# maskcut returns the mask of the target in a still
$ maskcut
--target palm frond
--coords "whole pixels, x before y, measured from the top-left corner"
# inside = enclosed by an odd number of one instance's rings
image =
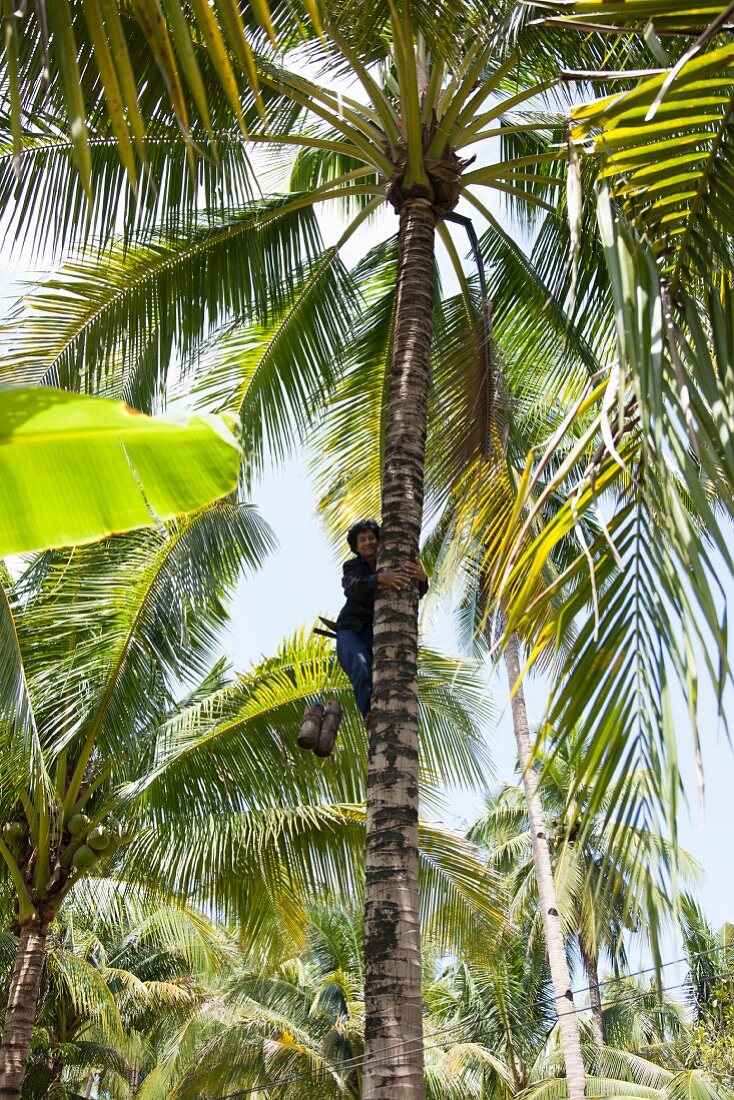
[[[21,644],[32,649],[31,690],[39,699],[45,743],[55,755],[69,739],[78,735],[82,744],[77,771],[85,766],[93,749],[102,752],[123,777],[128,764],[139,768],[143,745],[139,739],[144,725],[167,697],[166,680],[202,671],[226,614],[226,599],[243,568],[256,568],[272,543],[269,531],[253,508],[224,501],[168,528],[116,539],[54,559],[23,617]],[[160,699],[148,695],[152,684],[159,685]],[[70,796],[75,800],[80,786],[78,774]],[[100,654],[100,636],[106,639]]]
[[[565,219],[554,214],[544,219],[529,255],[512,234],[494,218],[482,238],[482,252],[489,269],[488,280],[497,340],[503,349],[510,338],[516,356],[528,360],[538,354],[536,317],[542,316],[545,333],[553,333],[560,371],[572,356],[592,372],[598,368],[598,351],[594,344],[603,343],[603,323],[605,319],[605,300],[590,287],[588,295],[581,286],[577,292],[576,304],[569,302],[571,277],[570,248]],[[580,271],[599,271],[594,255],[581,257]],[[593,240],[593,233],[583,233],[583,241]],[[589,296],[590,301],[583,313],[581,304]],[[607,320],[607,333],[611,332],[611,324]]]
[[[122,1023],[116,1002],[105,978],[103,970],[72,950],[53,950],[49,951],[48,964],[51,981],[57,986],[56,997],[67,999],[76,1013],[100,1027],[107,1041],[114,1043],[122,1038]]]
[[[42,116],[35,115],[33,132],[24,132],[17,172],[14,151],[7,133],[7,122],[0,117],[0,202],[8,214],[5,225],[6,238],[37,253],[65,251],[92,244],[96,250],[108,246],[114,233],[122,233],[125,241],[139,240],[156,227],[178,236],[190,229],[199,208],[221,214],[227,209],[240,208],[252,199],[252,171],[242,134],[237,130],[217,132],[217,147],[198,157],[192,167],[189,148],[179,130],[149,121],[145,139],[147,166],[134,192],[131,188],[113,136],[90,134],[90,184],[96,199],[89,209],[69,138]],[[37,209],[54,209],[54,218],[38,218],[31,215]],[[209,144],[203,134],[199,146]]]
[[[139,831],[125,858],[132,874],[145,865],[149,877],[159,877],[178,891],[206,893],[223,911],[237,917],[242,942],[253,952],[253,960],[277,957],[277,953],[303,945],[306,903],[324,890],[345,890],[353,898],[361,893],[363,876],[364,806],[313,804],[290,808],[264,809],[235,814],[220,811],[216,816],[197,816],[196,840],[183,822],[172,822],[164,829]],[[422,902],[426,931],[444,945],[457,936],[469,939],[476,934],[477,922],[486,924],[487,933],[501,921],[496,880],[461,838],[428,825],[420,826],[419,865],[423,883]]]
[[[222,929],[203,913],[188,905],[177,896],[154,888],[152,884],[131,881],[123,877],[106,877],[97,874],[81,877],[70,892],[61,915],[62,927],[91,928],[97,940],[106,944],[104,964],[129,970],[134,962],[142,981],[169,976],[183,966],[188,971],[200,974],[213,973],[231,964],[233,948]],[[140,955],[150,952],[150,963],[141,969]],[[156,969],[155,959],[165,957],[165,969]]]
[[[734,222],[730,216],[734,162],[734,84],[730,75],[734,48],[726,45],[693,57],[684,64],[640,82],[636,88],[578,108],[573,111],[573,139],[582,144],[592,137],[594,152],[601,158],[600,177],[610,182],[631,223],[650,240],[674,299],[681,287],[702,279],[709,286],[720,271],[726,279],[731,269]]]
[[[592,733],[592,747],[582,774],[613,785],[640,765],[648,776],[646,793],[640,789],[623,814],[631,825],[664,804],[673,829],[680,785],[676,744],[677,722],[670,696],[677,682],[689,702],[689,719],[696,739],[698,673],[694,652],[698,652],[719,699],[728,675],[725,628],[717,602],[722,567],[733,568],[728,543],[714,499],[729,513],[731,464],[727,431],[720,420],[730,403],[722,390],[724,375],[714,365],[714,356],[725,359],[730,351],[727,339],[710,345],[703,334],[705,322],[691,303],[685,314],[687,336],[670,319],[652,255],[637,244],[602,201],[600,215],[617,310],[620,359],[641,416],[642,431],[626,429],[619,452],[592,471],[567,506],[536,542],[551,546],[565,524],[566,531],[606,493],[618,493],[613,521],[558,582],[566,593],[562,617],[582,616],[575,650],[563,663],[549,712],[550,722],[560,721],[565,731],[583,716]],[[717,299],[711,310],[720,332],[728,301]],[[523,593],[516,589],[513,616],[522,617]],[[686,394],[697,392],[695,428]],[[535,633],[536,653],[551,640]],[[613,437],[607,422],[600,428],[608,442]],[[625,416],[623,409],[613,414],[616,427]],[[594,568],[593,594],[590,590],[589,568]],[[617,406],[626,400],[618,388]],[[714,567],[714,548],[722,563]]]
[[[145,352],[155,355],[155,377],[159,386],[165,380],[174,350],[184,358],[194,353],[208,333],[230,318],[266,322],[273,311],[283,307],[299,282],[301,266],[321,254],[318,229],[312,210],[313,197],[287,197],[263,200],[199,223],[196,228],[177,237],[162,237],[130,250],[120,243],[98,257],[69,264],[56,276],[44,281],[4,324],[4,335],[10,345],[2,370],[4,381],[41,383],[94,388],[122,350],[122,377]]]
[[[459,945],[473,943],[475,951],[489,950],[489,944],[504,924],[504,890],[500,878],[479,859],[473,845],[463,842],[445,829],[433,828],[424,823],[420,827],[420,843],[419,862],[422,882],[421,901],[422,922],[427,936],[444,951],[452,941]]]
[[[298,938],[301,918],[294,899],[318,892],[325,884],[358,887],[362,862],[365,735],[361,721],[347,701],[351,692],[327,642],[296,637],[283,645],[280,653],[231,685],[181,711],[160,728],[154,760],[142,779],[123,791],[124,804],[137,806],[138,821],[148,822],[119,855],[131,877],[146,866],[148,879],[197,897],[215,897],[218,904],[244,922],[242,934],[271,954],[285,938]],[[470,664],[424,653],[419,676],[420,711],[423,728],[422,780],[428,796],[446,779],[455,784],[478,784],[484,775],[484,748],[476,724],[485,706]],[[446,844],[459,851],[462,842],[431,834],[435,853],[425,859],[434,901],[446,889],[449,915],[469,921],[468,906],[479,903],[480,887],[472,895],[468,879],[482,867],[467,847],[455,875],[449,870]],[[346,711],[339,747],[329,762],[323,762],[295,747],[295,738],[304,702],[334,695],[343,697]]]
[[[181,793],[198,800],[203,813],[254,808],[269,789],[278,789],[282,806],[299,807],[315,796],[328,801],[360,802],[364,796],[363,762],[366,749],[364,729],[353,706],[348,681],[335,660],[331,643],[319,638],[306,639],[302,633],[284,641],[278,653],[215,694],[181,711],[158,730],[157,766],[127,793],[129,798],[143,797],[154,813],[171,814],[180,806]],[[490,704],[476,676],[474,664],[421,649],[419,668],[419,704],[423,734],[421,777],[427,791],[436,791],[443,781],[470,788],[482,784],[486,773],[486,752],[480,731],[490,712]],[[294,747],[303,704],[314,699],[341,698],[345,713],[338,751],[326,765]],[[202,793],[202,778],[206,777],[207,794]]]
[[[657,31],[679,38],[691,35],[698,36],[705,31],[717,17],[724,16],[729,10],[725,0],[712,0],[702,8],[693,8],[688,0],[623,0],[612,5],[595,0],[564,0],[560,3],[555,0],[541,0],[536,6],[542,9],[559,11],[558,21],[566,25],[583,29],[596,29],[617,35],[621,30],[643,34],[649,21],[653,21]]]
[[[666,1100],[709,1100],[720,1100],[721,1096],[726,1096],[728,1092],[725,1086],[720,1085],[699,1069],[689,1069],[678,1072],[667,1085],[664,1095]]]
[[[27,786],[29,773],[42,786],[48,778],[43,760],[32,700],[29,690],[23,656],[16,623],[17,606],[12,579],[4,566],[0,566],[0,693],[2,718],[0,722],[0,740],[5,762],[0,780],[0,805],[9,812],[16,806],[20,792]]]
[[[420,646],[419,653],[418,687],[420,724],[423,732],[421,746],[421,774],[426,786],[439,786],[447,784],[483,790],[492,771],[482,733],[491,723],[494,713],[493,701],[483,681],[478,663],[450,657]]]
[[[299,152],[295,160],[290,180],[290,189],[296,192],[308,192],[333,182],[360,168],[364,162],[347,150],[323,148],[316,144],[309,144],[309,136],[304,135],[304,147]],[[346,196],[344,213],[348,216],[363,210],[369,202],[369,195]],[[364,176],[365,182],[371,182],[377,187],[381,187],[382,179],[376,171],[373,175]],[[317,140],[334,141],[340,135],[327,133],[324,137],[320,136]]]
[[[244,126],[240,84],[259,95],[255,63],[249,40],[257,26],[251,12],[244,18],[238,7],[226,0],[214,10],[198,2],[186,7],[177,0],[165,0],[165,18],[158,0],[136,0],[130,9],[96,0],[75,6],[66,0],[50,3],[40,0],[28,11],[11,11],[8,16],[10,33],[0,70],[9,83],[10,105],[16,159],[20,155],[22,116],[50,99],[55,105],[71,138],[81,185],[91,199],[90,176],[89,122],[103,123],[116,144],[119,160],[134,187],[141,163],[145,162],[144,127],[146,90],[152,84],[165,105],[171,123],[177,124],[193,155],[196,147],[189,134],[192,116],[205,128],[211,128],[210,102],[199,61],[216,74],[218,98],[227,102],[230,114]],[[267,3],[260,2],[257,11],[272,32]]]
[[[344,349],[343,374],[334,392],[319,428],[317,445],[313,449],[312,466],[320,499],[319,509],[333,538],[340,540],[355,515],[379,515],[383,440],[392,338],[392,325],[395,306],[393,287],[397,261],[396,240],[392,238],[372,249],[354,271],[355,282],[362,288],[365,305],[348,346]]]
[[[357,297],[353,281],[343,266],[336,248],[325,251],[300,277],[280,309],[275,309],[269,324],[230,328],[206,349],[193,392],[198,400],[211,409],[230,411],[240,419],[247,481],[262,469],[265,454],[280,461],[309,430],[334,384],[342,352],[344,324],[357,312]]]
[[[437,3],[431,3],[426,0],[417,0],[410,5],[411,25],[424,36],[428,47],[434,55],[449,65],[461,58],[461,49],[457,41],[471,41],[473,33],[486,35],[488,30],[496,31],[498,10],[482,0],[441,0]],[[383,61],[388,57],[393,33],[390,23],[390,10],[388,5],[377,7],[365,6],[357,0],[341,0],[330,5],[324,15],[325,27],[333,25],[348,43],[359,48],[360,54],[370,62]],[[328,51],[328,33],[325,46],[315,42],[315,57],[323,57],[326,62],[332,61],[333,49]]]

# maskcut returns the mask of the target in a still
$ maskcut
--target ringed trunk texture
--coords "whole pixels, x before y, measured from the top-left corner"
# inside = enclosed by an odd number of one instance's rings
[[[132,1099],[136,1094],[140,1085],[140,1068],[138,1062],[134,1061],[130,1069],[129,1090],[129,1094]]]
[[[542,923],[550,972],[555,994],[561,1040],[566,1070],[569,1100],[581,1100],[585,1095],[586,1078],[582,1055],[578,1017],[575,1007],[563,933],[560,921],[543,810],[539,794],[536,774],[531,765],[532,747],[523,687],[521,684],[511,695],[512,717],[526,800]],[[513,634],[509,639],[506,651],[506,663],[511,694],[518,681],[521,673],[518,637]]]
[[[375,604],[373,688],[368,772],[365,919],[365,1057],[362,1100],[420,1100],[424,1099],[421,964],[418,882],[418,811],[417,584],[379,594]],[[385,446],[380,567],[392,567],[417,557],[422,520],[424,459],[433,308],[435,215],[427,199],[407,199],[400,212],[399,255],[395,324]]]
[[[604,1044],[604,1035],[603,1012],[599,981],[598,964],[596,953],[592,950],[587,952],[581,941],[581,950],[589,986],[589,995],[591,1011],[591,1030],[594,1043],[600,1046]]]
[[[45,955],[47,925],[35,920],[22,925],[5,1015],[2,1042],[0,1049],[0,1100],[16,1100],[20,1097],[27,1064]]]

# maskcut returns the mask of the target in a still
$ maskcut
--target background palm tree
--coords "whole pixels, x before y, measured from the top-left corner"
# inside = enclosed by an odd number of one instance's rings
[[[276,1097],[289,1095],[355,1098],[360,1095],[364,1021],[362,943],[360,923],[337,895],[309,907],[304,929],[304,950],[296,957],[285,956],[265,972],[237,968],[216,990],[218,1010],[202,1012],[187,1030],[175,1036],[175,1047],[165,1053],[164,1095],[183,1098],[213,1096],[256,1088]]]
[[[714,934],[700,906],[693,897],[686,896],[683,903],[681,919],[685,952],[688,957],[689,971],[687,978],[688,1001],[693,1013],[693,1032],[688,1063],[703,1069],[725,1088],[732,1088],[731,1053],[734,1036],[733,938],[731,924],[727,923]]]
[[[617,20],[600,5],[570,6],[557,19],[586,30],[585,21],[639,41],[650,18],[658,36],[650,47],[655,67],[628,80],[618,71],[614,94],[572,111],[572,137],[583,161],[582,144],[595,128],[591,167],[598,177],[597,216],[614,303],[617,346],[595,426],[604,439],[580,480],[567,480],[569,467],[559,467],[546,492],[563,489],[570,497],[549,530],[530,535],[543,494],[528,499],[527,545],[512,548],[513,565],[498,570],[511,612],[507,632],[519,628],[530,642],[530,663],[556,646],[546,625],[549,601],[559,600],[578,629],[576,647],[563,655],[547,718],[554,736],[563,739],[584,712],[598,753],[593,768],[602,784],[615,782],[622,760],[626,770],[641,766],[658,779],[646,800],[648,814],[662,804],[673,829],[680,785],[673,714],[667,702],[671,690],[680,690],[689,703],[691,723],[698,747],[696,704],[701,667],[720,701],[729,674],[727,644],[722,631],[721,573],[732,573],[727,531],[731,520],[731,463],[721,409],[732,407],[726,381],[731,352],[723,336],[731,317],[731,220],[718,195],[729,174],[732,90],[728,6],[717,4],[706,27],[686,4],[656,5],[644,12],[633,0]],[[583,518],[601,513],[601,500],[616,500],[611,519],[539,599],[532,592],[538,564]],[[590,758],[576,767],[579,783],[591,781]],[[589,72],[573,71],[570,79],[595,79]],[[639,812],[639,802],[625,808],[630,817]],[[547,466],[549,451],[539,458],[537,469]],[[529,475],[527,485],[534,495],[536,480]],[[692,656],[701,639],[699,664]]]
[[[688,882],[697,875],[698,865],[681,849],[673,860],[668,841],[643,826],[618,821],[608,793],[589,821],[590,792],[578,789],[571,765],[577,757],[576,739],[570,739],[549,758],[538,752],[535,767],[553,867],[560,919],[570,954],[575,943],[588,983],[592,1038],[599,1046],[605,1042],[605,1025],[599,969],[604,956],[616,970],[627,969],[627,947],[631,935],[655,942],[674,917],[673,890],[668,876],[673,865]],[[471,828],[468,836],[486,849],[492,866],[510,876],[513,912],[537,919],[537,890],[524,791],[519,787],[505,784],[489,801],[487,811]],[[644,788],[648,778],[644,775],[632,775],[628,781]]]
[[[158,892],[141,890],[134,884],[113,878],[89,877],[72,894],[49,934],[28,1068],[21,1093],[26,1100],[83,1095],[92,1079],[109,1090],[129,1083],[135,1065],[143,1069],[161,1038],[179,1030],[203,1003],[207,980],[233,964],[235,951],[222,930],[211,925],[205,916]],[[16,948],[12,936],[7,935],[7,966],[2,977],[6,994]]]
[[[604,1035],[607,1046],[636,1054],[671,1071],[675,1071],[691,1064],[691,1030],[684,1006],[662,987],[656,978],[647,981],[642,977],[632,978],[622,977],[604,980],[601,994]]]
[[[50,1073],[55,1076],[54,1095],[81,1094],[95,1089],[101,1096],[125,1098],[210,1097],[254,1088],[301,1098],[320,1095],[359,1096],[363,1064],[364,1007],[361,921],[351,902],[331,893],[306,909],[304,949],[295,957],[286,953],[267,968],[253,971],[239,954],[235,938],[196,912],[164,897],[121,888],[121,881],[90,876],[70,901],[49,941],[46,975],[24,1095],[30,1100],[46,1095]],[[447,961],[443,950],[428,947],[424,965],[427,1092],[437,1100],[476,1096],[510,1098],[563,1081],[552,987],[541,941],[515,907],[516,923],[507,922],[503,934],[466,943],[471,956],[457,955]],[[651,982],[625,976],[603,984],[607,1048],[589,1044],[585,1052],[593,1086],[602,1095],[665,1096],[670,1086],[710,1089],[710,1096],[725,1096],[713,1072],[680,1075],[687,1061],[701,1056],[697,1030],[683,1023],[684,1010]],[[584,1037],[591,1041],[590,1027],[583,1025]]]
[[[6,762],[0,795],[6,827],[0,845],[4,874],[10,878],[15,896],[18,950],[5,1013],[0,1096],[20,1096],[49,927],[76,881],[99,859],[108,859],[124,837],[126,827],[109,815],[127,818],[129,802],[120,797],[121,785],[152,767],[154,742],[145,739],[146,725],[171,696],[172,677],[197,668],[211,643],[211,628],[223,616],[222,600],[243,566],[257,566],[271,538],[252,508],[223,503],[175,527],[58,558],[40,559],[14,584],[5,575],[3,633],[4,667],[3,750]]]

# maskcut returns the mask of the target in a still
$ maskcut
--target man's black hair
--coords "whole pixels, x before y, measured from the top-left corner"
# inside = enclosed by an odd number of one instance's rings
[[[358,535],[371,530],[379,541],[380,535],[380,527],[376,521],[372,519],[356,521],[349,529],[346,536],[348,544],[353,553],[357,553],[356,543]]]

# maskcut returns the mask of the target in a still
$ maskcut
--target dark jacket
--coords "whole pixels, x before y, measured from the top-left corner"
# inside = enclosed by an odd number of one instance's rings
[[[336,623],[337,629],[350,629],[356,631],[371,645],[374,613],[374,603],[378,590],[377,573],[365,559],[358,555],[345,562],[343,566],[342,585],[346,598],[346,602],[339,613]],[[419,593],[421,597],[428,591],[428,582],[420,582]]]

